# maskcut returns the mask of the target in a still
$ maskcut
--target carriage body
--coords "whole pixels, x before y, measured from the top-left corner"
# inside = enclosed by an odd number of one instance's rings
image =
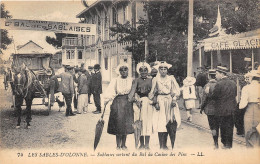
[[[48,115],[49,113],[51,108],[51,104],[53,104],[55,98],[51,99],[51,93],[55,94],[54,93],[55,87],[52,87],[53,82],[49,79],[54,75],[54,70],[51,66],[52,54],[50,53],[33,53],[29,54],[12,54],[12,72],[18,71],[14,69],[24,66],[28,68],[36,75],[37,79],[37,83],[41,85],[41,88],[43,88],[43,90],[39,89],[36,89],[34,96],[34,98],[42,98],[42,103],[40,104],[32,104],[35,105],[44,105],[48,106]],[[13,95],[14,93],[14,87],[12,87]]]

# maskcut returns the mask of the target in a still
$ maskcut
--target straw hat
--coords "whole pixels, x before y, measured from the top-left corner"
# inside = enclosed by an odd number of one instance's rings
[[[139,68],[147,68],[149,74],[151,72],[151,68],[149,64],[145,62],[141,62],[137,64],[136,70],[138,74],[140,74],[139,70],[141,69]]]
[[[193,77],[189,76],[187,77],[183,80],[183,84],[186,86],[194,85],[196,81],[197,80]]]
[[[115,70],[115,72],[119,75],[120,75],[120,71],[119,71],[121,67],[127,67],[129,70],[129,65],[127,63],[123,62],[124,63],[119,64]]]
[[[214,69],[209,69],[208,72],[208,74],[214,74],[212,75],[216,74],[216,70]]]
[[[222,66],[217,66],[217,70],[215,70],[222,73],[226,73],[224,74],[228,73],[228,69],[226,67]]]

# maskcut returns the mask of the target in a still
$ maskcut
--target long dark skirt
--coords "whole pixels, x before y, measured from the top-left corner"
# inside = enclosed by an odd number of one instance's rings
[[[123,135],[132,134],[134,131],[132,125],[134,122],[133,107],[133,103],[129,102],[128,99],[128,95],[118,95],[120,96],[116,96],[112,103],[111,108],[109,119],[107,132],[110,134],[115,135]]]

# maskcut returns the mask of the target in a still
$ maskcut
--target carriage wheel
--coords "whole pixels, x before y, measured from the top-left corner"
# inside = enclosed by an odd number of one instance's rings
[[[49,115],[51,110],[51,94],[49,94],[48,97],[48,106],[47,115]]]

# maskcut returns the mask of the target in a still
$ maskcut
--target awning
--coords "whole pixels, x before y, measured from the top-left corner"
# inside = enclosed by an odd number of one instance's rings
[[[259,29],[252,31],[238,34],[234,35],[229,35],[218,37],[208,38],[201,41],[200,47],[203,46],[204,46],[204,51],[209,52],[207,51],[222,50],[241,49],[247,49],[260,48],[260,29]]]

